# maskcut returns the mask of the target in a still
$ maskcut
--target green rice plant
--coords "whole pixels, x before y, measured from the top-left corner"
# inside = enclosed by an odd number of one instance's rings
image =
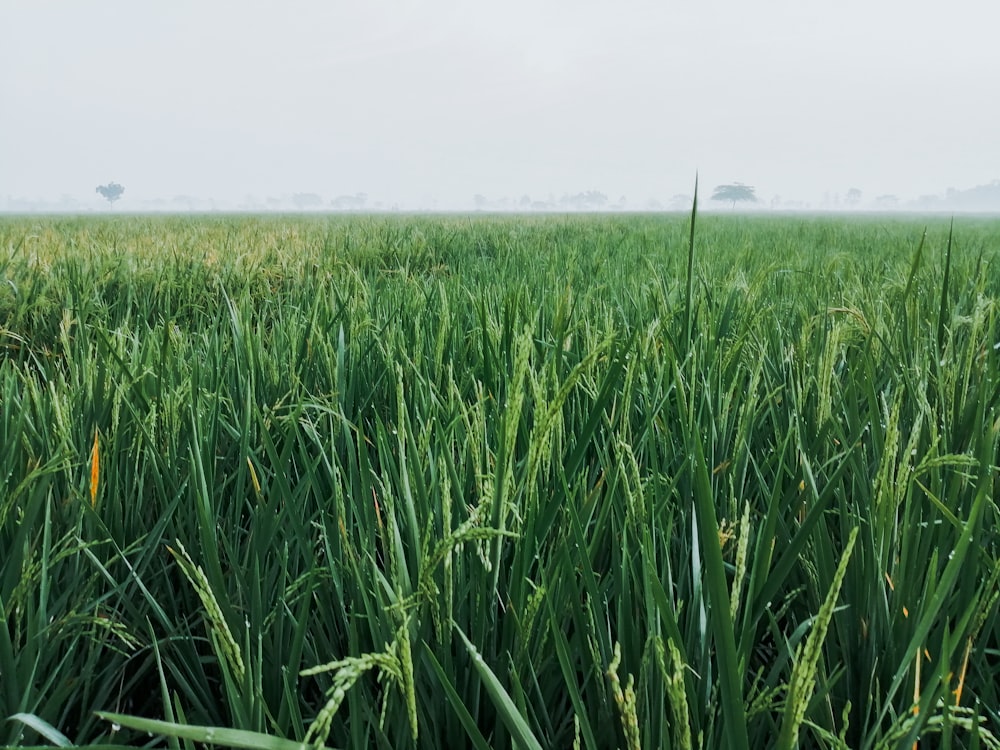
[[[345,747],[767,746],[778,737],[820,747],[987,746],[999,733],[1000,578],[994,480],[1000,458],[997,276],[990,272],[1000,240],[994,221],[700,216],[691,216],[6,218],[0,220],[0,608],[0,732],[7,745],[71,741],[83,746],[167,742],[168,746],[294,747],[320,740]]]

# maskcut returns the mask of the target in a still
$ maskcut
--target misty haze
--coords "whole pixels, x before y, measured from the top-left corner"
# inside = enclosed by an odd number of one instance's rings
[[[0,14],[0,96],[6,113],[0,131],[0,210],[96,211],[108,207],[93,189],[112,180],[128,188],[116,211],[413,210],[670,210],[686,204],[697,172],[703,188],[740,182],[756,187],[756,209],[998,211],[1000,98],[992,96],[1000,63],[993,34],[1000,16],[996,3],[963,0],[944,13],[936,2],[853,2],[822,8],[788,2],[703,4],[679,8],[636,0],[622,3],[514,2],[493,10],[450,1],[357,4],[301,3],[292,11],[274,3],[204,4],[188,0],[152,8],[118,1],[50,10],[49,4],[14,0]],[[604,201],[577,201],[591,192]]]

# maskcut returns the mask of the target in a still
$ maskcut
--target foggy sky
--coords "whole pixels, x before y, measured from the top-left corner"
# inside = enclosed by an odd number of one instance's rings
[[[690,192],[697,170],[704,194],[718,183],[740,181],[756,186],[759,197],[819,201],[825,193],[861,189],[867,198],[889,192],[906,198],[1000,179],[1000,3],[990,0],[743,0],[671,1],[508,0],[490,3],[453,0],[288,0],[284,2],[226,2],[219,0],[60,2],[45,0],[0,0],[0,197],[100,199],[93,187],[113,179],[126,185],[126,202],[183,194],[227,201],[311,191],[328,198],[362,191],[387,203],[444,208],[469,206],[473,195],[546,198],[591,189],[641,202]]]

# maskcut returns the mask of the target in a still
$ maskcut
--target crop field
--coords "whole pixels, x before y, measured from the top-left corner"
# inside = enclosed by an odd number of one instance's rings
[[[1000,748],[1000,437],[1000,220],[688,216],[403,216],[5,217],[0,226],[0,745],[401,748]]]

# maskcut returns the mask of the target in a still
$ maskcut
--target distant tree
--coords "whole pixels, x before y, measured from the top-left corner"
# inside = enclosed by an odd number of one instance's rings
[[[126,189],[122,185],[115,182],[109,182],[108,184],[97,186],[95,192],[101,194],[109,203],[113,207],[114,202],[121,198]]]
[[[857,188],[850,188],[847,192],[845,198],[846,203],[850,206],[853,207],[857,206],[861,201],[862,197],[862,191]]]
[[[353,195],[340,195],[331,202],[332,207],[337,210],[353,210],[358,211],[364,209],[368,197],[366,193],[360,192]]]
[[[486,208],[488,204],[488,199],[484,195],[480,194],[474,194],[474,203],[477,210],[482,210]]]
[[[324,205],[322,197],[314,193],[297,193],[292,196],[292,201],[298,210],[303,210],[320,208]]]
[[[944,202],[940,196],[931,194],[925,194],[919,196],[913,203],[914,207],[923,210],[939,210],[944,207]]]
[[[962,210],[993,212],[1000,210],[1000,180],[994,180],[989,183],[962,190],[953,188],[948,188],[945,199],[949,208],[956,208]]]
[[[712,200],[725,201],[730,201],[734,209],[737,202],[756,202],[755,188],[738,182],[726,185],[720,185],[715,188],[711,197]]]
[[[191,211],[195,211],[198,209],[199,199],[193,196],[185,195],[176,195],[171,199],[173,204],[181,210]]]
[[[591,211],[600,210],[606,206],[608,202],[607,195],[599,191],[593,190],[570,195],[565,195],[559,200],[561,204],[572,210],[583,211]]]
[[[669,209],[675,211],[690,211],[693,199],[693,196],[689,194],[674,194],[670,200],[669,205]]]

